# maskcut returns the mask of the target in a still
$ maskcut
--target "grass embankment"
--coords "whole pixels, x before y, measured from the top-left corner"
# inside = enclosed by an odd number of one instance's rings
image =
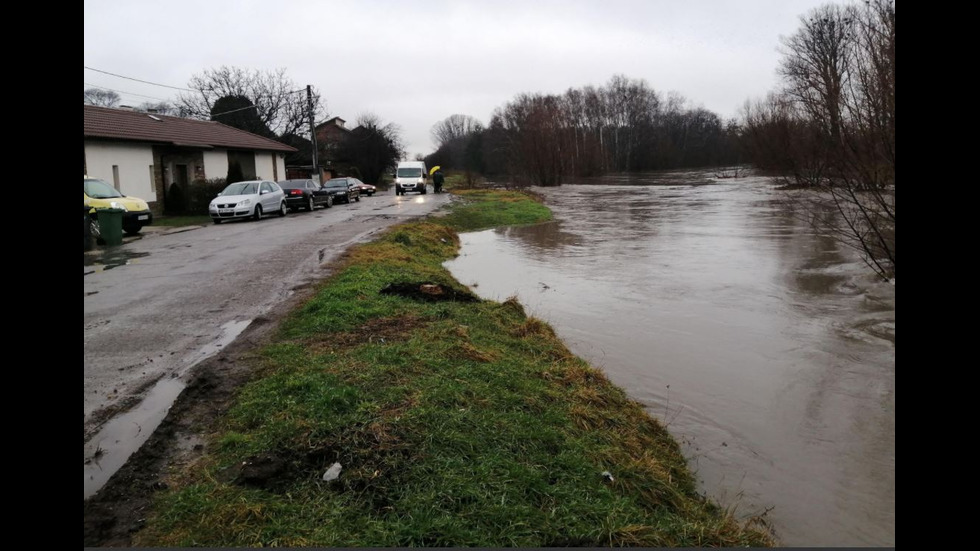
[[[456,207],[449,216],[395,227],[376,242],[353,248],[313,298],[284,321],[275,342],[255,354],[259,376],[241,389],[237,402],[218,424],[202,459],[174,477],[134,544],[141,546],[569,546],[640,545],[644,546],[767,545],[770,541],[759,532],[747,530],[695,494],[694,482],[677,445],[662,426],[600,373],[571,354],[546,323],[527,315],[515,300],[500,303],[476,300],[441,265],[458,253],[459,241],[453,228],[484,227],[496,213],[508,222],[531,222],[551,216],[545,207],[518,193],[462,192],[472,203]],[[393,283],[415,290],[421,282],[438,285],[444,296],[456,293],[456,301],[427,301],[378,291]],[[335,460],[344,466],[338,480],[324,483],[322,476]]]

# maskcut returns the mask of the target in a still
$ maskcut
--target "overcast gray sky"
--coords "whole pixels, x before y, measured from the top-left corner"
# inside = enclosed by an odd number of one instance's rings
[[[644,80],[661,94],[676,90],[693,106],[702,106],[725,118],[734,116],[746,99],[760,97],[776,85],[779,37],[796,31],[800,16],[826,0],[490,0],[424,1],[366,0],[344,1],[312,0],[84,0],[84,66],[179,88],[205,69],[225,65],[264,70],[282,67],[299,87],[311,84],[320,89],[329,115],[342,117],[351,128],[359,113],[371,112],[401,127],[409,158],[435,150],[429,132],[433,124],[454,113],[463,113],[487,123],[492,111],[522,92],[560,93],[571,87],[605,84],[614,73]],[[178,91],[84,70],[85,90],[95,85],[120,91],[125,105],[176,97]]]

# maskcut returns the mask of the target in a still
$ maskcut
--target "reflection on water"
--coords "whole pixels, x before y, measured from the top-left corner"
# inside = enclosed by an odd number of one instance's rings
[[[715,180],[708,173],[680,172],[646,181],[636,175],[542,190],[557,222],[530,227],[510,228],[463,234],[461,256],[447,264],[457,278],[484,297],[501,300],[516,294],[529,312],[550,322],[574,352],[591,361],[663,421],[681,442],[704,491],[727,506],[737,502],[739,515],[766,513],[784,546],[894,545],[894,356],[894,286],[876,281],[857,256],[828,237],[817,235],[784,206],[781,194],[763,177]]]

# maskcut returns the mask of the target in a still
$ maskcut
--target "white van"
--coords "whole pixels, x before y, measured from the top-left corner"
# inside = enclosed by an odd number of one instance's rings
[[[426,195],[426,186],[428,173],[424,162],[418,161],[408,161],[406,162],[400,162],[397,166],[394,179],[396,195],[403,195],[407,192],[419,192]]]

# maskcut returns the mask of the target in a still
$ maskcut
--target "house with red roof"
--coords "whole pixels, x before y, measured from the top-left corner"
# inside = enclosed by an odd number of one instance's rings
[[[189,185],[196,180],[226,178],[231,163],[238,163],[245,175],[275,181],[286,179],[285,154],[297,151],[294,147],[216,122],[182,118],[132,110],[84,105],[84,166],[85,176],[106,180],[124,194],[146,199],[155,215],[163,212],[167,192],[173,184]]]

